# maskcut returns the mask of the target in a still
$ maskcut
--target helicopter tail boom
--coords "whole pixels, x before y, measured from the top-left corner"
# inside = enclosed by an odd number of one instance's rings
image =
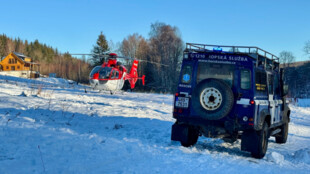
[[[133,64],[131,68],[130,73],[126,75],[125,80],[128,80],[130,84],[131,89],[133,89],[134,88],[136,83],[138,79],[141,79],[142,80],[142,84],[145,85],[145,75],[141,76],[143,77],[138,77],[137,69],[139,61],[138,60],[135,60],[134,59]]]

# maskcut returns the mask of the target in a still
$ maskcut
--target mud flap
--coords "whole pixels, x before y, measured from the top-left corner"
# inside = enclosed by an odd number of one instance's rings
[[[171,139],[171,140],[176,141],[184,142],[188,142],[188,139],[189,135],[188,137],[189,130],[188,126],[183,124],[176,124],[176,123],[172,126]]]
[[[244,131],[241,138],[241,149],[242,151],[246,151],[254,153],[257,153],[259,149],[259,137],[256,132],[255,130],[246,130],[248,131]]]

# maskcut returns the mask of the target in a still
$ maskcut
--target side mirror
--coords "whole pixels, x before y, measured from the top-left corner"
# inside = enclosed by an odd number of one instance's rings
[[[286,96],[288,93],[288,88],[289,90],[288,85],[283,85],[283,96]]]

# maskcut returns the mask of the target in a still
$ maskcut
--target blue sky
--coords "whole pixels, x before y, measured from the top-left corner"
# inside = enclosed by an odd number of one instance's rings
[[[306,41],[310,40],[310,0],[230,0],[127,0],[48,0],[18,0],[0,0],[1,7],[0,20],[0,33],[3,33],[10,37],[19,37],[24,40],[33,41],[37,39],[41,42],[58,49],[62,52],[68,51],[71,53],[89,53],[95,43],[97,38],[101,31],[106,35],[107,39],[116,43],[121,41],[127,36],[134,33],[138,33],[147,38],[150,28],[151,23],[162,22],[178,27],[184,42],[233,45],[257,46],[277,55],[284,50],[291,51],[296,56],[297,61],[308,60],[307,56],[303,53],[303,48]]]

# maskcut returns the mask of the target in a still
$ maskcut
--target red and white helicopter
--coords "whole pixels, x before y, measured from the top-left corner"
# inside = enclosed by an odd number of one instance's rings
[[[122,89],[126,80],[128,80],[128,81],[132,90],[135,86],[136,82],[140,79],[142,80],[142,84],[145,85],[145,75],[141,76],[143,77],[138,77],[137,68],[140,60],[134,59],[129,74],[126,68],[121,63],[117,61],[117,58],[123,58],[125,57],[120,57],[115,53],[111,53],[108,55],[108,59],[106,63],[105,61],[101,66],[98,66],[94,67],[90,74],[89,78],[90,84],[92,88],[100,90],[117,91]]]

